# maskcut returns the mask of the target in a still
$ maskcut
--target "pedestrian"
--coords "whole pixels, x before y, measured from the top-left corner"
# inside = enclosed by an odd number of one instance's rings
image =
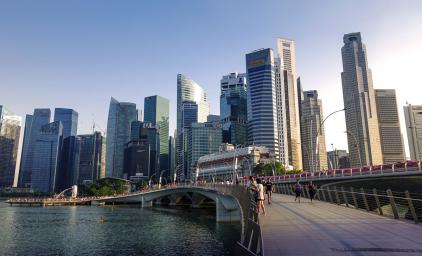
[[[296,193],[295,202],[297,199],[300,204],[300,200],[302,189],[302,187],[298,180],[295,185],[295,195]]]
[[[273,185],[270,179],[269,178],[265,184],[267,197],[268,197],[268,204],[270,205],[272,202],[272,193]]]
[[[261,209],[264,216],[266,214],[265,209],[264,202],[265,198],[264,193],[264,187],[262,183],[261,179],[257,179],[257,186],[258,196],[257,211],[259,215],[260,211]]]
[[[308,189],[311,202],[312,204],[313,200],[314,196],[315,196],[316,188],[312,181],[311,181],[308,186]]]
[[[249,190],[251,195],[252,195],[253,199],[257,205],[258,199],[258,193],[256,181],[254,177],[253,176],[249,176],[248,186],[247,184],[247,186]]]

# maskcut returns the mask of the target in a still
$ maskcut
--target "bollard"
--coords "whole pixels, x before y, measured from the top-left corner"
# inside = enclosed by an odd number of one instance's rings
[[[414,208],[412,200],[410,196],[410,194],[408,190],[405,191],[405,196],[407,199],[410,211],[415,222],[416,223],[420,222],[419,221],[418,218],[416,214],[415,208]]]
[[[374,196],[377,206],[378,210],[380,215],[383,215],[383,213],[380,202],[378,197],[376,188],[374,188],[373,191]]]
[[[386,191],[389,198],[390,203],[394,217],[395,219],[399,219],[398,211],[396,206],[392,192],[389,188],[387,191]]]
[[[370,211],[368,203],[366,196],[366,194],[363,188],[360,189],[364,203],[366,210],[367,211],[369,212]]]

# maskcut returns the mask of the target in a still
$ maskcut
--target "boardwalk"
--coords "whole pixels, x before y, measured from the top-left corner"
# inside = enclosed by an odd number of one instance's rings
[[[273,194],[273,204],[269,206],[266,203],[267,215],[260,217],[264,246],[264,255],[375,255],[422,255],[422,226],[384,217],[358,210],[317,201],[312,204],[308,199],[302,199],[300,204],[294,202],[294,197],[277,194]]]

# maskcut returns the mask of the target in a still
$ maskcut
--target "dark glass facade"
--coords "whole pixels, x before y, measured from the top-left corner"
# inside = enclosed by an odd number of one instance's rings
[[[21,126],[21,117],[15,115],[4,107],[0,105],[0,187],[9,187],[13,186],[14,179],[15,173],[20,134]]]
[[[225,76],[221,79],[220,110],[220,115],[223,132],[223,142],[236,145],[247,144],[247,93],[246,74],[230,73],[229,75]]]
[[[93,182],[101,178],[101,160],[103,157],[103,152],[102,147],[104,142],[104,138],[100,132],[94,132],[94,134],[82,135],[77,135],[80,139],[80,148],[79,169],[78,184]]]
[[[158,127],[160,136],[159,166],[160,171],[165,171],[162,175],[167,178],[170,174],[169,169],[169,153],[168,155],[169,147],[168,143],[169,133],[169,100],[160,96],[155,95],[144,98],[144,121],[149,122]]]
[[[49,124],[50,120],[51,113],[50,109],[35,109],[33,115],[27,115],[26,117],[24,137],[23,146],[22,152],[18,186],[21,187],[31,187],[32,167],[34,157],[35,147],[36,142],[42,126]]]

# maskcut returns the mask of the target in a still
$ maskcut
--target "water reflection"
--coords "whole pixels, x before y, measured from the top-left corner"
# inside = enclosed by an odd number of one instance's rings
[[[108,207],[82,206],[60,207],[10,207],[0,201],[0,251],[2,255],[126,255],[231,255],[234,244],[240,238],[240,225],[216,223],[213,209],[159,208],[141,208],[137,206]]]

